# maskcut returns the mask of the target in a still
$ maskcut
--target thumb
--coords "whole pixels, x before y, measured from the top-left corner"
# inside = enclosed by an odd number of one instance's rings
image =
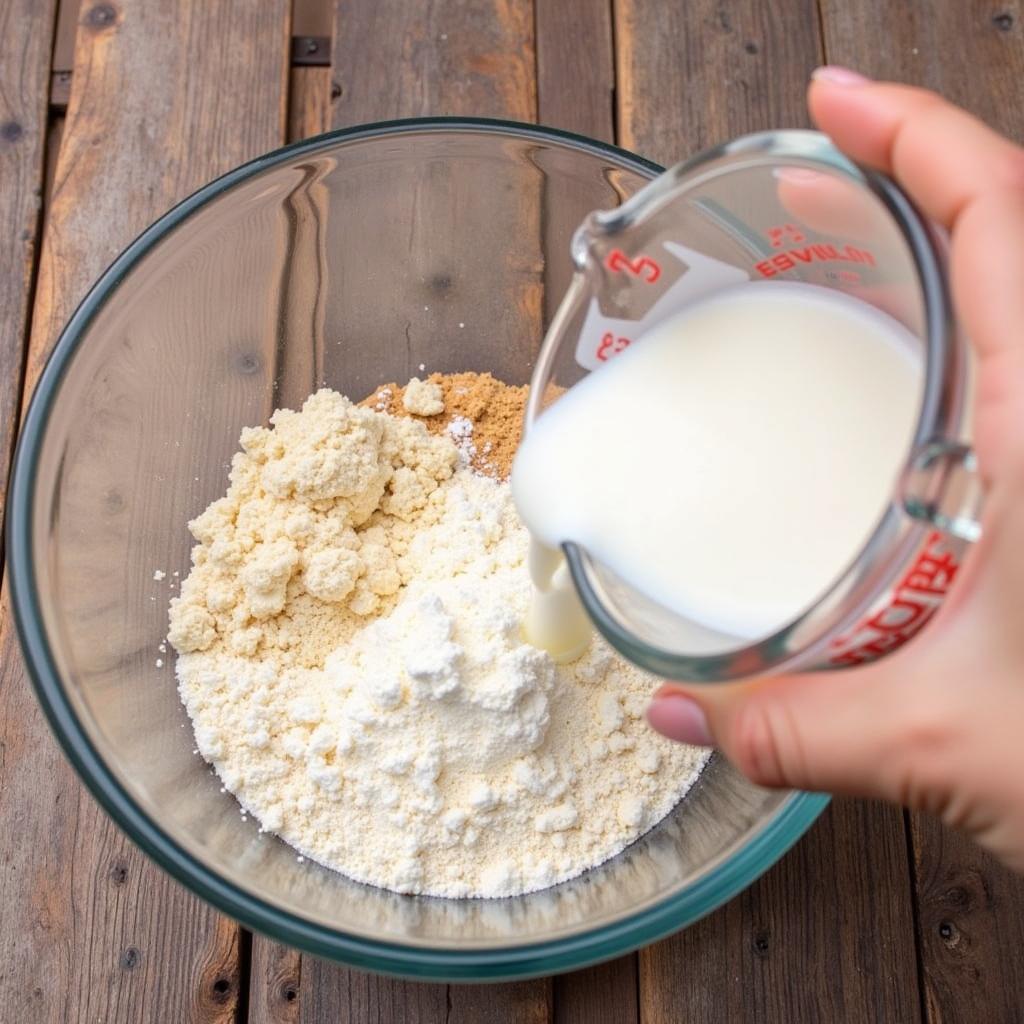
[[[655,695],[646,715],[653,728],[670,739],[718,748],[751,781],[767,787],[786,787],[906,801],[907,778],[901,769],[906,731],[903,711],[909,695],[899,676],[902,659],[897,656],[856,670],[794,675],[711,687],[666,683]],[[920,720],[914,725],[917,732],[926,727]]]

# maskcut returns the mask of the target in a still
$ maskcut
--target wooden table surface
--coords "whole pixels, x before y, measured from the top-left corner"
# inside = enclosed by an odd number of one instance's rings
[[[536,121],[613,141],[665,164],[743,131],[807,124],[802,94],[810,69],[826,61],[935,87],[1018,139],[1024,134],[1024,3],[1013,0],[363,0],[265,0],[80,0],[0,0],[0,318],[0,488],[5,486],[18,423],[47,354],[84,290],[139,230],[196,187],[252,156],[332,127],[411,115],[462,114]],[[12,628],[6,576],[0,621],[0,1020],[109,1022],[554,1021],[584,1024],[737,1020],[982,1022],[1024,1020],[1024,885],[964,839],[923,816],[860,802],[837,801],[792,852],[740,897],[680,935],[608,964],[562,977],[487,987],[423,984],[378,977],[307,957],[240,928],[160,873],[101,813],[63,760],[32,697]]]

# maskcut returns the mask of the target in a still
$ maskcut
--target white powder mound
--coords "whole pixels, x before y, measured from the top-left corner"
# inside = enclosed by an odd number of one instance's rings
[[[221,560],[210,583],[210,548],[220,541],[200,524],[193,572],[172,606],[172,642],[180,638],[177,672],[181,696],[194,724],[198,749],[249,813],[307,857],[364,882],[403,892],[455,897],[498,897],[546,887],[609,859],[662,818],[689,788],[704,762],[704,752],[667,742],[649,731],[641,715],[654,682],[595,640],[583,659],[564,667],[522,641],[519,625],[530,601],[526,532],[517,519],[507,485],[476,475],[464,466],[450,476],[438,471],[417,512],[407,520],[384,511],[385,495],[407,462],[403,444],[359,464],[377,497],[361,531],[376,530],[375,540],[333,547],[331,537],[297,547],[292,567],[266,574],[267,581],[286,577],[282,608],[267,613],[263,590],[248,591],[245,555],[230,569]],[[268,496],[260,474],[236,458],[228,500],[236,506],[217,523],[234,540],[242,528],[253,531],[251,551],[279,541],[276,525],[298,514],[293,503],[307,501],[314,519],[354,505],[353,494],[311,498],[307,478],[322,468],[318,442],[303,440],[325,409],[353,411],[345,399],[335,396],[289,415],[290,435],[267,430],[256,449],[275,453],[277,468],[270,480],[289,479],[285,497]],[[304,582],[310,562],[339,550],[363,556],[368,542],[386,550],[398,584],[375,614],[322,616],[312,606],[324,600]],[[209,587],[235,595],[230,616],[217,611],[222,602],[199,596]],[[362,442],[339,442],[332,480]],[[191,630],[195,607],[208,611],[212,636]],[[452,440],[431,437],[446,448],[435,468],[457,460]],[[261,631],[255,645],[236,637],[252,628]],[[413,430],[407,443],[422,447],[424,436]],[[352,569],[357,583],[373,569]],[[315,639],[291,634],[321,629]]]

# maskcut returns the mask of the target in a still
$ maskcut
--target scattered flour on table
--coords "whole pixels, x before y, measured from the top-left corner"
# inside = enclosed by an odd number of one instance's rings
[[[179,653],[176,669],[182,698],[194,725],[197,746],[247,812],[306,856],[360,881],[402,892],[493,897],[535,890],[568,878],[611,857],[662,818],[689,788],[704,762],[704,752],[667,742],[649,731],[641,715],[653,682],[597,641],[576,663],[563,667],[521,640],[520,623],[530,601],[526,532],[517,519],[507,484],[476,474],[459,456],[454,436],[429,434],[422,423],[355,406],[334,392],[320,391],[299,412],[277,411],[270,427],[243,431],[228,493],[189,525],[196,539],[192,571],[171,603],[170,640]]]

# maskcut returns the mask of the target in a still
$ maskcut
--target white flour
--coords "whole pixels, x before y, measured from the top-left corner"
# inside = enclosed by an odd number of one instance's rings
[[[170,612],[181,695],[194,724],[198,748],[247,811],[305,855],[358,880],[399,891],[451,896],[501,896],[551,886],[611,857],[662,818],[692,784],[705,754],[658,738],[641,718],[653,681],[617,658],[598,640],[578,662],[562,667],[520,639],[520,624],[530,598],[525,531],[515,515],[508,486],[458,467],[453,441],[427,435],[421,424],[354,407],[335,393],[320,392],[299,413],[277,414],[273,431],[245,431],[228,495],[193,522],[195,567]]]

